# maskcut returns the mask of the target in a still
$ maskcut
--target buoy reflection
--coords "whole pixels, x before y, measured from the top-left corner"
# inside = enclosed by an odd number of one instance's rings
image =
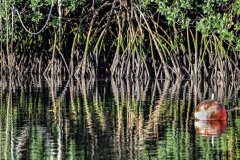
[[[195,124],[194,122],[195,129],[198,134],[200,134],[200,136],[205,137],[220,137],[225,131],[227,127],[227,123],[226,120],[217,120],[205,121],[201,121],[195,120]]]

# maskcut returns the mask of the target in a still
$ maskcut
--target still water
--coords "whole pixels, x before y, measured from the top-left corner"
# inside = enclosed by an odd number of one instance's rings
[[[45,79],[38,82],[21,84],[8,82],[5,86],[2,81],[0,92],[0,159],[113,159],[240,159],[240,110],[232,110],[228,112],[228,119],[226,123],[217,123],[219,122],[206,123],[194,122],[194,107],[201,101],[210,97],[212,92],[215,92],[217,99],[223,103],[228,110],[239,107],[240,109],[240,87],[235,84],[217,83],[211,82],[177,81],[126,81],[104,80],[93,81],[89,80],[69,80],[65,81],[59,80],[51,80]],[[206,135],[199,133],[207,127],[212,129],[212,135]]]

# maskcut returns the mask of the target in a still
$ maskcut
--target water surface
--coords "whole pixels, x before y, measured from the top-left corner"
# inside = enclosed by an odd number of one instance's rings
[[[195,130],[193,114],[194,114],[194,107],[201,101],[210,97],[212,92],[215,92],[218,100],[220,101],[229,109],[236,107],[240,107],[239,93],[240,87],[232,84],[219,84],[203,82],[185,81],[130,81],[100,80],[96,81],[82,80],[70,80],[64,81],[58,80],[43,80],[39,82],[17,85],[13,83],[2,84],[0,98],[0,159],[240,159],[240,110],[235,110],[228,113],[228,119],[226,123],[226,127],[218,134],[211,137],[207,137],[200,134]],[[203,124],[203,126],[220,126],[219,122],[212,124]]]

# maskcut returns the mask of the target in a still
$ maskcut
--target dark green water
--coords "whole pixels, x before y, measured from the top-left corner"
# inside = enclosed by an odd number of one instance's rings
[[[21,85],[11,84],[6,86],[2,84],[0,98],[0,159],[118,159],[240,159],[240,110],[235,110],[228,113],[227,127],[222,127],[221,133],[217,135],[213,135],[214,139],[209,137],[203,137],[195,130],[193,117],[194,111],[194,107],[202,100],[211,97],[212,92],[217,93],[217,99],[223,103],[227,109],[231,109],[235,107],[240,107],[240,102],[239,95],[240,87],[236,85],[223,84],[221,85],[209,84],[206,82],[180,81],[176,82],[160,81],[106,81],[45,81],[41,82]]]

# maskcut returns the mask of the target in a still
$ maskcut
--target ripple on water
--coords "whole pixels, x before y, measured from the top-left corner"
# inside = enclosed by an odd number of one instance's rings
[[[224,127],[217,128],[218,124],[200,124],[194,123],[193,112],[196,105],[203,99],[207,99],[213,90],[217,91],[217,96],[228,109],[239,106],[238,100],[239,92],[234,90],[230,87],[225,90],[221,90],[216,87],[204,84],[197,84],[191,81],[181,82],[160,81],[144,82],[145,81],[133,82],[120,81],[106,81],[83,83],[82,81],[70,82],[66,89],[66,80],[62,84],[58,82],[53,86],[48,83],[44,83],[36,86],[15,87],[14,92],[7,92],[2,94],[0,110],[0,143],[0,159],[12,158],[27,159],[130,159],[203,159],[209,158],[212,159],[216,158],[225,159],[230,155],[234,159],[239,158],[240,147],[240,131],[238,128],[240,125],[240,114],[238,110],[233,111],[228,114],[226,130],[222,132]],[[216,135],[214,139],[204,136],[206,127],[211,131],[216,131]],[[220,129],[221,133],[217,129]]]

